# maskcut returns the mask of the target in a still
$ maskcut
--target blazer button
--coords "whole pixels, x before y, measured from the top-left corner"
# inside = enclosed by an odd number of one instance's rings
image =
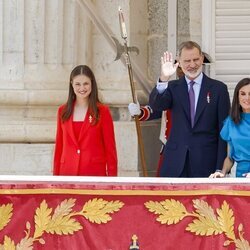
[[[77,154],[80,154],[80,149],[78,149],[77,152]]]

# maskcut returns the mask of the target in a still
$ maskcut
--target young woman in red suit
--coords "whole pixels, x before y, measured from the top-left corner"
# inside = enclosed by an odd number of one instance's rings
[[[96,176],[117,176],[117,157],[113,123],[111,115],[108,107],[99,102],[97,84],[92,70],[87,65],[79,65],[73,69],[70,76],[68,100],[65,104],[59,107],[57,117],[57,130],[55,146],[53,175]]]

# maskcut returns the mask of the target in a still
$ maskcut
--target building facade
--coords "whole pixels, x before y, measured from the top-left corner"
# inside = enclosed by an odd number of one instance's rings
[[[135,1],[69,0],[0,0],[0,164],[0,174],[45,175],[51,175],[56,123],[56,111],[59,105],[66,101],[69,81],[69,75],[73,67],[78,64],[87,64],[92,68],[96,76],[102,101],[110,106],[114,121],[119,163],[119,176],[136,176],[141,174],[140,161],[135,125],[127,110],[127,106],[132,99],[126,63],[122,60],[114,61],[117,52],[112,36],[122,43],[118,17],[118,7],[121,6],[123,10],[128,34],[128,44],[140,48],[139,56],[131,52],[131,56],[137,95],[141,104],[147,104],[148,96],[158,76],[160,69],[160,57],[163,51],[170,50],[175,54],[178,44],[186,40],[193,40],[201,44],[203,50],[212,57],[209,74],[225,82],[228,86],[231,93],[238,80],[250,75],[250,2],[233,0],[139,0]],[[145,149],[147,167],[150,175],[154,175],[158,159],[160,144],[158,139],[160,121],[152,121],[141,124]]]

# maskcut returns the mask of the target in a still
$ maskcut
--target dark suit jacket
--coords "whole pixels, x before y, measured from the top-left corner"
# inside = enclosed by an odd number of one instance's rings
[[[72,114],[68,121],[62,122],[61,117],[61,113],[64,106],[59,107],[57,118],[57,132],[55,145],[54,162],[54,169],[53,171],[54,175],[69,175],[92,176],[117,176],[117,158],[113,123],[111,115],[107,106],[99,104],[98,108],[100,114],[100,118],[97,124],[93,125],[91,122],[90,114],[88,111],[78,139],[75,136],[73,125],[73,116]]]
[[[172,116],[172,125],[169,137],[163,153],[163,161],[161,169],[160,176],[179,177],[183,170],[188,152],[190,163],[190,177],[207,177],[217,169],[221,169],[226,156],[227,148],[226,142],[221,139],[219,135],[224,119],[228,116],[230,107],[230,101],[227,86],[222,82],[209,78],[204,73],[195,114],[194,128],[191,127],[189,98],[188,93],[188,87],[184,76],[178,80],[170,81],[167,89],[160,95],[155,87],[150,95],[150,106],[155,110],[161,110],[170,109]]]

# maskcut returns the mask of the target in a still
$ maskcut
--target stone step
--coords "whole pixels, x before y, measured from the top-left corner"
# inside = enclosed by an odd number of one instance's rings
[[[11,143],[5,144],[0,142],[0,175],[6,175],[4,174],[11,175],[51,175],[54,145],[53,143],[47,144],[41,144]]]
[[[51,173],[56,125],[56,121],[6,121],[0,120],[0,174],[40,175],[50,175]],[[135,123],[131,121],[119,121],[114,122],[115,134],[118,158],[119,174],[121,176],[136,176],[141,175],[140,164],[140,160]],[[159,127],[160,123],[157,121],[148,122],[142,123],[142,132],[145,150],[145,155],[149,176],[155,176],[155,172],[157,167],[157,163],[159,158],[160,143],[158,138],[159,136]]]
[[[54,144],[0,144],[0,175],[32,175],[30,176],[39,175],[52,175],[53,164]],[[132,166],[128,167],[122,167],[122,161],[120,160],[118,171],[118,176],[139,176],[139,172],[136,163]]]
[[[56,121],[50,121],[40,120],[42,121],[34,120],[1,120],[0,123],[0,143],[14,143],[12,142],[19,143],[43,143],[41,142],[48,143],[53,142],[55,137],[56,123]]]
[[[13,106],[15,105],[3,106],[4,105],[0,106],[0,119],[5,121],[8,120],[35,120],[39,121],[43,120],[47,121],[48,120],[55,120],[56,118],[55,119],[57,112],[58,106]]]

